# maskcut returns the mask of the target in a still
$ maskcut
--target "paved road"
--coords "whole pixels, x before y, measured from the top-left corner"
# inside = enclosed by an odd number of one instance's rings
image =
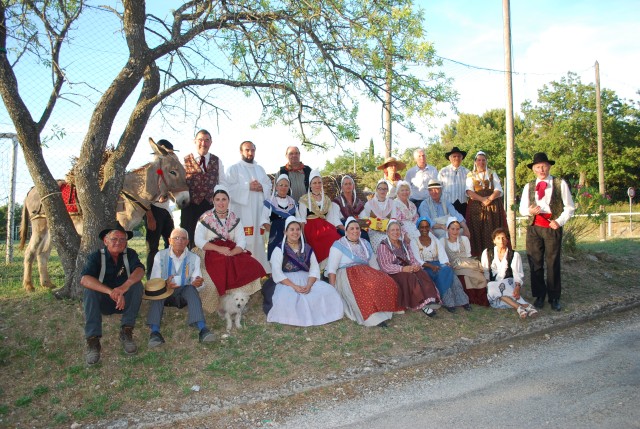
[[[496,354],[483,357],[480,366],[476,362],[465,364],[454,374],[435,379],[421,379],[396,389],[337,405],[327,410],[307,413],[283,422],[273,422],[273,426],[289,428],[427,428],[431,427],[450,428],[537,428],[541,427],[584,428],[640,428],[640,312],[635,310],[623,315],[613,316],[556,334],[533,338],[523,345]]]

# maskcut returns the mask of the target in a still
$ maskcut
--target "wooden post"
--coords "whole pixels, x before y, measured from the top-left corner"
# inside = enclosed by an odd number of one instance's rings
[[[597,60],[595,63],[596,83],[596,101],[597,123],[597,143],[598,163],[599,193],[604,197],[606,192],[605,186],[604,171],[603,148],[602,112],[600,86],[600,81],[599,64]],[[606,239],[606,228],[603,222],[600,226],[599,237],[601,241]],[[600,205],[600,210],[604,210],[604,207]]]
[[[503,0],[504,39],[505,59],[505,80],[507,100],[506,112],[506,188],[507,222],[512,246],[516,248],[516,214],[513,208],[515,203],[515,156],[513,102],[512,73],[511,46],[510,13],[510,0]]]

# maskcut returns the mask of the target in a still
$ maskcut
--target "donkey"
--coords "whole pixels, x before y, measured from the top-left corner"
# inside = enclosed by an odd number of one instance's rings
[[[150,137],[149,143],[153,150],[155,156],[152,162],[135,170],[126,173],[120,198],[118,204],[117,219],[126,230],[131,230],[140,224],[151,203],[156,201],[161,197],[169,197],[181,209],[188,205],[190,201],[189,192],[186,180],[186,172],[180,161],[174,152],[156,144]],[[23,249],[27,239],[29,221],[31,221],[32,229],[31,238],[24,254],[23,286],[27,292],[33,292],[32,269],[34,258],[37,258],[40,283],[43,287],[52,289],[56,286],[51,282],[47,268],[47,264],[51,250],[51,239],[46,218],[43,212],[40,197],[36,189],[32,188],[25,198],[22,214],[22,219],[20,231],[20,249]],[[73,223],[78,233],[82,233],[82,213],[70,213]],[[65,184],[64,180],[58,180],[59,185]]]

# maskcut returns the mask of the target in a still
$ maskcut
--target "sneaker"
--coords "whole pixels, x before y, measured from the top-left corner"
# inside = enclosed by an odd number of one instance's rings
[[[98,363],[100,359],[101,346],[100,341],[100,337],[94,336],[86,339],[87,344],[85,358],[87,365],[94,365]]]
[[[441,308],[441,304],[434,302],[428,304],[425,306],[431,309],[436,310],[440,308]]]
[[[465,304],[464,306],[463,304],[463,308],[467,311],[472,311],[472,308],[470,304]]]
[[[433,317],[436,315],[436,311],[433,309],[427,306],[424,306],[422,310],[424,314],[428,316],[429,317]]]
[[[210,343],[215,341],[215,338],[214,334],[206,327],[199,331],[199,342],[202,343]]]
[[[165,343],[165,341],[163,337],[160,332],[151,332],[148,344],[148,347],[151,348],[157,347]]]
[[[120,334],[120,340],[123,346],[124,352],[129,355],[137,353],[137,346],[133,340],[133,327],[129,326],[122,326]]]

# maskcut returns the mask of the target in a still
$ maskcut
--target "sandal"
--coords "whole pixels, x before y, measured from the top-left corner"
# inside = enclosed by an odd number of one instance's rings
[[[518,314],[521,319],[525,319],[527,316],[527,311],[524,306],[519,306],[517,309]]]
[[[536,318],[538,316],[538,312],[536,308],[533,305],[529,304],[525,307],[525,308],[528,317],[532,318]]]

